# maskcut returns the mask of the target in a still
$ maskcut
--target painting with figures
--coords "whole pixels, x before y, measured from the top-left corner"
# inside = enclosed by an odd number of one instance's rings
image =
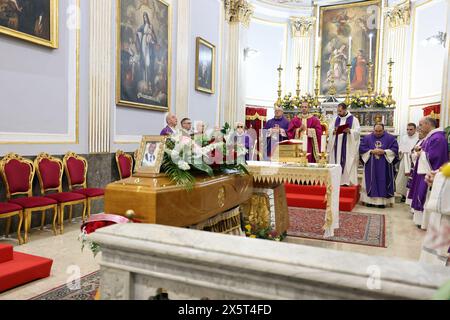
[[[212,94],[214,93],[215,67],[215,46],[210,43],[202,38],[198,37],[196,44],[196,90]]]
[[[168,111],[170,95],[170,11],[169,4],[161,0],[118,0],[117,8],[119,17],[118,21],[117,68],[117,105],[164,111]]]
[[[347,65],[351,65],[350,80],[352,93],[358,92],[363,95],[368,93],[369,61],[373,63],[372,72],[372,84],[376,86],[377,62],[377,56],[380,33],[378,28],[381,22],[381,1],[375,0],[339,5],[320,7],[320,47],[319,62],[321,66],[320,82],[322,95],[328,95],[333,78],[337,96],[345,95],[348,79],[348,69]]]
[[[57,48],[58,44],[58,27],[57,23],[58,11],[58,0],[0,0],[0,33],[1,33],[38,44],[53,48]]]

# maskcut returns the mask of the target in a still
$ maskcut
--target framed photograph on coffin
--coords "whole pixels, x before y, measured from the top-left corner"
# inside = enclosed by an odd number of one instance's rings
[[[41,45],[52,48],[58,48],[58,0],[0,0],[0,33]]]
[[[138,150],[136,160],[136,169],[135,171],[137,175],[145,175],[154,176],[159,174],[163,159],[164,155],[165,147],[167,136],[143,136],[140,147]]]
[[[207,41],[197,36],[196,45],[196,73],[195,90],[211,94],[215,94],[215,46]]]
[[[171,6],[163,0],[117,0],[117,47],[116,62],[117,66],[116,75],[116,105],[155,110],[165,112],[169,111],[170,103],[171,59]]]
[[[328,94],[332,77],[334,77],[334,83],[336,90],[336,96],[345,97],[348,77],[347,65],[350,61],[351,67],[350,77],[351,85],[351,91],[366,97],[368,90],[369,69],[368,64],[370,59],[373,63],[372,74],[372,84],[376,92],[377,81],[380,37],[380,28],[382,15],[381,0],[371,0],[338,5],[324,6],[320,7],[320,49],[316,54],[321,67],[320,78],[320,93],[323,97]]]

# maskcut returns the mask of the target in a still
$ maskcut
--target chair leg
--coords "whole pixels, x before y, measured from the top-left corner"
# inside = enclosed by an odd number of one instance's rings
[[[85,200],[83,203],[83,207],[82,218],[83,224],[86,220],[86,216],[87,206],[87,201],[89,200]]]
[[[30,211],[28,210],[24,210],[24,243],[27,243],[28,241],[28,237],[29,225],[28,221],[30,220]]]
[[[61,204],[60,207],[59,222],[60,220],[60,234],[63,234],[64,230],[64,217],[65,205],[63,204]]]
[[[19,215],[19,219],[17,233],[19,244],[19,245],[23,244],[23,240],[21,234],[21,230],[23,219],[23,212],[20,212]]]
[[[58,233],[57,231],[57,227],[56,225],[57,219],[59,216],[59,207],[58,205],[54,207],[53,220],[53,230],[55,237]]]
[[[91,199],[88,198],[87,201],[87,215],[88,219],[90,218],[91,214]]]
[[[42,211],[41,220],[41,230],[45,229],[44,228],[45,221],[46,215],[46,211],[44,210]]]
[[[7,238],[9,235],[11,224],[12,217],[8,217],[6,222],[5,235]]]
[[[69,207],[69,222],[72,222],[73,212],[73,207],[71,204]]]

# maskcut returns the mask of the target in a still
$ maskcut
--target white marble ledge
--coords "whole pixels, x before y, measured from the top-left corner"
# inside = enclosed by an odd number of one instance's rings
[[[350,289],[366,287],[369,277],[379,275],[383,284],[381,290],[386,294],[405,298],[430,299],[432,294],[450,278],[450,268],[423,264],[390,257],[380,257],[287,243],[238,237],[187,229],[145,224],[121,224],[100,229],[89,236],[108,252],[125,252],[142,255],[145,259],[150,256],[159,256],[176,261],[183,261],[195,266],[206,265],[215,265],[218,269],[241,268],[243,273],[261,273],[290,278],[294,281],[310,280],[345,287]]]

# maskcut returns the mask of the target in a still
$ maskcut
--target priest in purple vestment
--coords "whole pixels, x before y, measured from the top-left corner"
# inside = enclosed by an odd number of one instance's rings
[[[386,132],[383,124],[375,124],[373,133],[364,137],[361,143],[359,151],[364,164],[364,170],[361,194],[361,201],[370,207],[376,206],[384,209],[387,205],[394,204],[395,200],[394,193],[394,167],[395,163],[398,158],[398,142],[394,136]]]
[[[319,158],[319,154],[321,150],[321,141],[323,129],[319,119],[313,115],[309,114],[309,106],[307,102],[303,102],[301,106],[301,113],[300,117],[296,116],[292,119],[289,125],[288,131],[287,131],[289,139],[300,139],[304,136],[302,135],[307,133],[308,139],[307,153],[309,154],[308,159],[308,163],[314,163],[318,162]]]
[[[437,127],[437,121],[430,117],[424,117],[419,123],[419,130],[426,136],[419,152],[419,157],[414,169],[415,176],[413,181],[411,184],[411,195],[412,201],[411,205],[414,215],[414,223],[420,228],[426,230],[428,225],[429,216],[428,212],[424,212],[424,207],[429,195],[429,188],[424,177],[432,171],[439,170],[441,166],[442,166],[449,161],[448,151],[448,143],[443,129]]]
[[[166,120],[167,126],[163,129],[162,130],[160,134],[161,136],[172,135],[178,133],[178,131],[176,128],[178,121],[176,115],[169,113],[168,115],[167,113]]]
[[[267,155],[263,156],[265,160],[269,160],[271,156],[272,152],[276,145],[280,142],[288,139],[287,132],[289,125],[289,120],[284,116],[284,112],[282,108],[276,107],[275,110],[275,117],[267,122],[264,128],[264,134],[267,139],[266,141],[267,145]]]

